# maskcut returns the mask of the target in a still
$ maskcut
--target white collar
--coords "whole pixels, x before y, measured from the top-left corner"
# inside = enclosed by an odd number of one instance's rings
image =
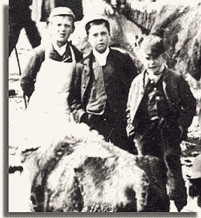
[[[66,42],[63,46],[59,47],[56,43],[52,43],[52,44],[54,48],[60,55],[61,56],[63,56],[64,52],[65,53],[67,45],[67,44]]]
[[[106,65],[106,63],[107,57],[110,51],[109,47],[108,46],[104,53],[101,53],[97,52],[94,48],[93,50],[93,54],[98,62],[99,62],[100,66],[102,66]]]

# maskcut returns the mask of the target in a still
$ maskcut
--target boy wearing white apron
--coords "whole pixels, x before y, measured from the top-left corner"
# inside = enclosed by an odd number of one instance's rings
[[[34,49],[21,78],[21,86],[24,94],[30,98],[28,106],[24,116],[25,120],[24,126],[27,139],[25,143],[22,143],[20,150],[22,151],[34,147],[49,146],[54,139],[58,132],[59,134],[66,128],[63,126],[70,122],[70,114],[67,103],[68,91],[72,73],[76,62],[79,62],[83,57],[80,51],[68,41],[69,37],[74,30],[74,26],[75,16],[71,9],[64,7],[58,7],[53,9],[49,18],[48,29],[51,37],[47,41],[46,46],[42,45]]]

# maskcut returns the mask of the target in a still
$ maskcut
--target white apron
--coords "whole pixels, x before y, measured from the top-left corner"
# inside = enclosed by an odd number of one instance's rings
[[[21,151],[28,148],[46,146],[50,146],[53,140],[66,132],[69,127],[69,123],[74,121],[72,120],[67,102],[67,98],[69,94],[69,87],[72,76],[72,73],[75,67],[76,62],[74,53],[72,48],[70,46],[72,57],[72,63],[67,63],[51,60],[53,59],[46,58],[42,64],[36,78],[35,89],[30,99],[29,104],[26,111],[25,122],[25,131],[26,139],[21,148]]]

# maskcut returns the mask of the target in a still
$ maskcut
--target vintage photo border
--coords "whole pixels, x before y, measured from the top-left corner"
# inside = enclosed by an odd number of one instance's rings
[[[3,123],[2,138],[2,142],[3,142],[1,147],[2,151],[2,168],[3,173],[2,184],[3,185],[2,190],[3,197],[2,208],[2,217],[70,217],[109,217],[107,218],[114,217],[197,217],[197,213],[138,213],[129,213],[131,212],[125,213],[121,212],[113,213],[61,213],[55,212],[49,213],[51,212],[43,213],[39,212],[31,213],[18,213],[8,212],[8,200],[9,202],[8,195],[8,151],[7,147],[8,143],[8,116],[9,118],[8,109],[8,52],[7,42],[8,38],[8,9],[6,5],[6,1],[3,0],[2,14],[1,16],[2,20],[2,46],[3,50],[2,59],[2,94],[3,92],[2,100],[2,104],[3,114],[2,119]]]

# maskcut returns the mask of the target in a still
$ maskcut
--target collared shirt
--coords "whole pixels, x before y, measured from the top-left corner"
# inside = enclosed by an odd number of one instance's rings
[[[97,61],[99,62],[100,66],[102,66],[106,65],[107,57],[110,51],[109,47],[108,46],[104,53],[100,53],[98,52],[94,49],[93,48],[93,53]]]
[[[66,44],[60,47],[53,42],[52,44],[51,42],[49,57],[54,60],[65,62],[72,62],[72,56],[70,48],[70,43],[67,42]]]
[[[63,46],[59,47],[56,43],[52,43],[54,48],[60,55],[61,56],[63,56],[66,50],[67,44],[66,42]]]

